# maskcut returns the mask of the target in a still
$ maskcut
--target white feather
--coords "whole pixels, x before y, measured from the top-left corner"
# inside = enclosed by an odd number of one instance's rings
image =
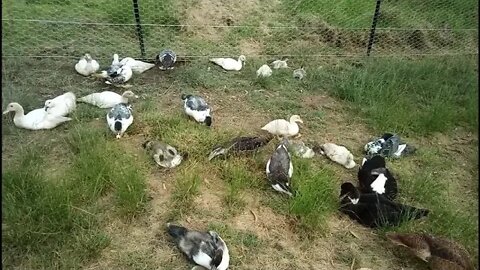
[[[371,186],[372,190],[379,194],[384,194],[385,192],[385,184],[387,180],[387,177],[382,173],[380,174],[379,174],[377,178],[372,182],[370,186]]]
[[[274,135],[279,135],[289,137],[297,135],[299,132],[299,127],[297,123],[298,122],[303,123],[303,122],[298,115],[292,115],[290,119],[290,121],[288,121],[284,119],[277,119],[270,122],[260,129],[265,130]]]
[[[225,70],[230,71],[237,71],[241,70],[243,66],[243,62],[245,62],[245,56],[241,55],[240,55],[238,59],[239,60],[237,60],[230,58],[211,58],[210,61],[220,66]]]
[[[272,75],[272,71],[270,67],[268,65],[264,64],[256,71],[257,77],[268,77]]]
[[[75,95],[71,92],[68,92],[64,94],[59,96],[58,96],[53,99],[45,101],[45,107],[47,112],[52,115],[61,116],[65,116],[72,112],[76,109],[76,99]]]

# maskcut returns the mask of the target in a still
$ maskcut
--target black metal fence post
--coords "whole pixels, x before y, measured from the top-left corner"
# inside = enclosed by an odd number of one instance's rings
[[[377,0],[376,3],[375,11],[373,16],[371,29],[370,32],[367,50],[367,56],[370,56],[370,53],[374,42],[375,36],[375,32],[378,18],[380,11],[381,0]]]
[[[133,10],[135,18],[136,26],[136,30],[139,41],[141,57],[142,57],[142,60],[145,60],[145,49],[143,32],[141,24],[139,8],[138,0],[133,0]]]

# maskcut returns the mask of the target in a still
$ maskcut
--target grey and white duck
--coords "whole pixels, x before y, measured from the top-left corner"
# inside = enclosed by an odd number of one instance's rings
[[[266,172],[267,178],[270,182],[271,186],[277,191],[293,196],[290,184],[290,180],[292,176],[293,172],[293,166],[290,154],[286,146],[287,142],[284,139],[278,146],[268,161],[266,165]]]
[[[169,49],[166,49],[162,51],[156,56],[155,62],[159,69],[164,70],[174,69],[174,66],[176,62],[177,57],[175,52]]]
[[[198,123],[203,123],[210,127],[212,123],[212,118],[210,113],[211,109],[210,107],[202,97],[194,95],[188,94],[182,94],[181,98],[184,103],[184,110],[186,114],[195,119]]]
[[[148,153],[152,156],[154,160],[159,166],[167,168],[173,168],[179,165],[184,160],[189,156],[186,152],[182,154],[178,152],[176,148],[163,142],[157,141],[147,141],[142,144],[143,148],[147,150]]]
[[[121,138],[127,129],[133,122],[133,117],[132,110],[131,106],[125,103],[119,103],[114,106],[108,113],[106,117],[108,125],[111,131],[115,134],[117,139]]]
[[[183,254],[185,254],[190,261],[209,270],[225,270],[229,268],[230,257],[228,248],[224,240],[214,231],[202,232],[188,229],[184,227],[167,223],[167,230],[170,236],[172,236],[176,244]]]

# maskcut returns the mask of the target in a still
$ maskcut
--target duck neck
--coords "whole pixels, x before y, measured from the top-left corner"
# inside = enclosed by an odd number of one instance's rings
[[[20,108],[16,110],[14,116],[14,120],[17,119],[22,118],[24,115],[25,117],[24,110],[21,106]]]
[[[124,96],[122,96],[122,103],[128,104],[128,98]]]

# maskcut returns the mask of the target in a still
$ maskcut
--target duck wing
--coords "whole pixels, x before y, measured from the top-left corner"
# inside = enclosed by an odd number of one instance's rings
[[[131,117],[132,115],[131,109],[130,106],[124,103],[120,103],[116,105],[109,111],[108,115],[108,119],[109,118],[116,120],[127,119]]]
[[[187,98],[185,102],[185,106],[186,106],[192,110],[199,111],[203,111],[209,109],[209,107],[208,105],[202,97],[196,96],[191,96]]]

